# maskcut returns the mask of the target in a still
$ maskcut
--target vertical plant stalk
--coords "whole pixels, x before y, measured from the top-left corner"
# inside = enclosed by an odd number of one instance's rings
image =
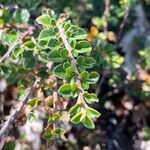
[[[110,0],[104,0],[104,9],[105,7],[104,12],[104,31],[107,35],[108,29],[108,21],[110,9]]]
[[[118,48],[118,45],[121,39],[122,34],[127,21],[127,19],[129,15],[129,10],[130,10],[128,2],[127,2],[125,10],[125,14],[123,18],[123,20],[119,28],[119,31],[116,43],[115,47]]]
[[[36,87],[40,81],[40,78],[37,78],[32,87],[28,89],[27,93],[26,94],[20,103],[18,109],[17,107],[15,111],[5,123],[3,127],[1,128],[0,133],[0,141],[3,137],[7,136],[7,135],[9,132],[9,128],[10,126],[14,121],[17,117],[19,113],[20,113],[23,108],[27,103],[29,99],[29,97],[33,92]]]
[[[59,112],[58,111],[58,107],[57,103],[58,99],[58,94],[57,90],[58,92],[57,83],[57,79],[54,75],[53,77],[54,81],[55,82],[52,88],[53,104],[53,113]],[[53,122],[53,128],[54,130],[59,126],[58,123],[59,122],[55,122],[54,124]],[[57,141],[54,141],[52,146],[56,148],[57,149],[58,148],[57,145]]]
[[[28,30],[20,34],[19,38],[14,44],[10,45],[10,48],[9,46],[8,50],[0,60],[0,64],[1,63],[7,60],[10,56],[13,51],[16,47],[21,45],[23,40],[27,35],[31,35],[33,32],[34,27],[33,29],[33,27],[29,27]]]
[[[79,93],[78,100],[79,100],[83,103],[85,103],[83,99],[83,93],[84,91],[82,87],[81,82],[80,75],[78,70],[76,61],[72,53],[72,49],[69,43],[68,42],[67,37],[64,30],[62,26],[62,24],[57,23],[57,27],[58,27],[59,34],[62,40],[65,47],[68,52],[68,58],[75,71],[75,75],[73,76],[75,76],[76,84],[78,85]]]
[[[104,83],[106,78],[110,73],[110,72],[111,71],[108,70],[104,71],[101,79],[99,83],[98,83],[96,88],[96,92],[95,92],[97,96],[100,94],[101,90],[101,88],[103,84]]]
[[[57,85],[57,80],[55,76],[54,77],[55,82],[52,88],[53,104],[54,113],[55,111],[56,113],[58,109],[57,104],[58,99],[58,95],[57,90],[58,92]]]
[[[53,111],[54,113],[58,111],[57,100],[58,102],[58,94],[57,90],[58,92],[57,83],[57,78],[53,75],[50,76],[51,80],[53,80],[54,83],[52,88],[52,92],[53,102]],[[53,63],[51,60],[48,64],[49,67],[47,68],[50,70],[54,69],[53,68]],[[53,124],[54,129],[56,126],[56,124]]]

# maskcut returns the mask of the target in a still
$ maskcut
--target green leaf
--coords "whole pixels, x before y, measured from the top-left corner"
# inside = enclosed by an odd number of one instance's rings
[[[90,129],[94,129],[95,127],[94,123],[91,118],[87,115],[86,116],[82,121],[83,125],[88,128]]]
[[[56,22],[55,20],[48,15],[41,15],[43,16],[39,16],[36,20],[38,23],[42,25],[47,27],[51,27],[55,26]]]
[[[48,58],[50,61],[57,62],[62,62],[63,60],[63,58],[62,58],[59,50],[54,50],[50,52],[48,56]]]
[[[65,22],[63,26],[65,31],[66,31],[72,26],[70,22]]]
[[[89,68],[93,68],[94,64],[95,66],[96,61],[91,57],[85,57],[85,58],[82,64],[83,67],[89,69]]]
[[[31,109],[35,108],[40,104],[40,100],[37,98],[32,98],[34,99],[29,99],[28,103],[27,103],[31,108]]]
[[[85,71],[81,73],[80,76],[81,80],[87,80],[89,77],[89,72]]]
[[[84,92],[83,97],[84,95],[84,100],[85,98],[86,102],[90,104],[94,102],[98,102],[99,100],[96,95],[96,94],[93,93],[89,94],[88,92]]]
[[[63,64],[63,67],[66,71],[67,68],[71,67],[71,63],[68,61]]]
[[[49,60],[53,61],[54,62],[61,62],[67,58],[68,56],[68,51],[66,49],[62,48],[59,48],[61,49],[51,51],[48,56]]]
[[[2,150],[14,150],[16,146],[16,145],[15,141],[8,141],[4,142],[4,145],[2,146]]]
[[[64,69],[62,64],[60,64],[56,66],[53,71],[54,75],[61,79],[65,79],[66,77],[66,71]]]
[[[49,118],[48,116],[48,124],[49,124],[53,123],[53,119],[51,115]]]
[[[35,67],[36,63],[34,59],[35,58],[30,57],[32,58],[24,58],[23,62],[23,66],[24,68],[33,69],[31,68]]]
[[[4,45],[5,45],[5,44],[9,46],[15,43],[18,39],[18,33],[16,32],[12,32],[10,33],[6,33],[4,36],[2,41]]]
[[[93,68],[94,64],[95,66],[96,61],[91,57],[89,57],[79,56],[77,59],[77,63],[78,67],[84,67],[82,68],[88,69]]]
[[[66,73],[67,77],[72,77],[74,72],[74,68],[71,66],[66,69]]]
[[[50,130],[49,130],[45,131],[45,133],[43,135],[43,137],[46,141],[51,139],[52,138],[52,134]]]
[[[67,82],[71,84],[75,83],[75,77],[73,76],[69,78],[68,77]]]
[[[28,10],[26,9],[18,9],[20,10],[16,10],[13,15],[14,20],[15,18],[16,23],[20,24],[27,23],[29,20],[30,14]]]
[[[3,44],[1,42],[0,47],[0,56],[3,56],[7,51],[7,47]],[[2,40],[1,37],[1,30],[0,33],[0,42]]]
[[[47,41],[51,40],[50,39],[55,37],[56,33],[51,29],[52,30],[48,29],[45,29],[41,31],[39,35],[38,40]]]
[[[70,84],[67,84],[63,85],[59,88],[58,93],[64,97],[71,97],[72,96],[72,92],[71,85]]]
[[[14,58],[18,58],[22,53],[23,55],[24,50],[25,49],[21,48],[18,47],[14,49],[13,54]]]
[[[52,50],[58,50],[61,46],[61,44],[59,40],[54,38],[51,38],[48,43],[48,47]]]
[[[70,62],[66,61],[68,62],[64,62],[63,65],[64,75],[65,73],[64,78],[65,78],[69,80],[70,80],[73,75],[74,71],[74,69],[71,65]]]
[[[72,30],[68,30],[66,33],[67,37],[71,37],[73,33],[72,34]]]
[[[65,136],[66,131],[62,128],[57,127],[55,130],[55,132],[58,136],[59,134],[59,138],[62,139],[62,140],[67,142],[68,141]]]
[[[64,131],[64,129],[62,128],[57,127],[55,130],[55,133],[59,135],[60,137],[61,135]]]
[[[53,121],[55,121],[59,120],[61,116],[60,115],[59,113],[55,113],[52,117]]]
[[[88,90],[89,88],[89,84],[93,84],[97,82],[99,78],[99,75],[95,72],[91,72],[90,75],[87,71],[83,71],[80,75],[81,81],[82,86],[84,90]]]
[[[77,41],[76,47],[75,47],[77,52],[80,53],[90,52],[92,49],[91,45],[86,41],[79,41],[78,43]]]
[[[70,108],[69,113],[72,115],[76,114],[78,109],[80,106],[80,104],[76,103],[75,105]]]
[[[39,44],[37,46],[41,49],[43,50],[48,49],[48,42],[50,41],[39,40],[37,44]]]
[[[63,85],[59,88],[58,93],[64,97],[71,97],[71,96],[75,97],[76,95],[77,89],[77,85],[75,84],[65,84]]]
[[[72,53],[74,57],[78,57],[78,52],[75,50],[73,50]]]
[[[72,97],[75,98],[79,95],[78,94],[77,90],[73,90],[72,93]]]
[[[87,81],[89,77],[89,73],[87,71],[83,71],[80,75],[81,81],[82,86],[84,90],[88,90],[89,88],[89,83]]]
[[[46,63],[48,63],[48,57],[47,59],[48,56],[46,52],[41,51],[38,56],[38,58],[41,62]]]
[[[60,52],[60,54],[63,59],[67,59],[68,55],[68,51],[64,48],[61,48],[57,50],[61,51]]]
[[[90,84],[95,84],[99,79],[99,74],[96,72],[91,72],[89,76],[89,79],[86,81]]]
[[[31,111],[28,117],[29,122],[32,123],[36,121],[37,119],[34,113],[32,112]]]
[[[90,107],[89,106],[86,110],[88,116],[89,115],[91,118],[96,117],[98,118],[101,114],[96,110]]]
[[[35,47],[36,46],[35,43],[32,42],[32,41],[28,41],[24,43],[25,48],[28,50],[33,50]]]
[[[85,80],[81,82],[82,86],[84,90],[88,90],[89,88],[89,83],[87,83],[87,80],[86,82]]]
[[[77,124],[81,121],[82,113],[81,111],[79,112],[75,115],[72,117],[71,122],[74,122],[72,123]]]
[[[72,91],[73,90],[77,90],[77,86],[78,87],[76,83],[75,83],[71,84]]]
[[[37,74],[37,76],[42,78],[44,81],[44,79],[48,79],[49,75],[49,74],[46,69],[46,67],[42,67],[44,68],[40,68]]]
[[[3,18],[0,18],[0,24],[2,27],[5,23]]]
[[[74,35],[71,35],[77,40],[83,40],[87,38],[87,33],[84,29],[78,28],[76,32],[72,34]]]
[[[22,100],[25,95],[25,88],[22,84],[18,86],[18,99],[21,100]]]
[[[51,20],[51,24],[52,26],[56,26],[56,21],[53,17]]]
[[[84,56],[80,56],[78,57],[77,58],[77,64],[80,65],[82,64],[85,58]]]
[[[75,38],[69,38],[69,40],[68,40],[71,47],[74,48],[76,47],[76,43],[77,43]]]

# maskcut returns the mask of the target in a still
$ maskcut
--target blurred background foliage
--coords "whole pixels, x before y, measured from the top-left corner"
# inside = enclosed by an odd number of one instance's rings
[[[96,92],[100,99],[99,105],[94,106],[100,111],[102,115],[96,122],[96,127],[93,131],[81,128],[80,126],[73,126],[67,134],[69,141],[68,143],[60,143],[57,145],[57,149],[81,149],[88,150],[92,149],[97,150],[102,149],[115,150],[138,149],[139,147],[144,150],[150,146],[149,142],[150,138],[150,43],[150,0],[56,0],[4,0],[0,0],[0,56],[3,56],[6,52],[10,44],[16,41],[16,37],[22,30],[21,25],[24,24],[24,29],[27,26],[31,26],[38,29],[39,27],[34,20],[47,8],[54,10],[56,16],[58,16],[62,13],[67,13],[74,24],[76,24],[88,31],[87,40],[92,44],[93,48],[91,55],[95,58],[96,62],[95,70],[101,75],[100,80],[98,84],[89,90]],[[16,69],[16,62],[12,60],[11,64],[13,67],[2,65],[0,71],[1,79],[5,78],[9,87],[16,86],[18,79],[26,77],[26,69],[18,64]],[[33,60],[31,50],[25,54],[30,60],[28,64],[24,63],[31,70],[35,64],[35,60]],[[16,49],[13,54],[13,58],[17,57],[21,54],[21,50]],[[24,141],[22,145],[26,145],[26,139],[20,136],[17,139]],[[13,147],[14,143],[9,141],[9,145]],[[35,37],[38,32],[34,32]],[[40,57],[44,60],[44,55]],[[44,66],[39,67],[44,70]],[[9,147],[4,149],[14,149]],[[19,90],[19,94],[21,94],[21,90]]]

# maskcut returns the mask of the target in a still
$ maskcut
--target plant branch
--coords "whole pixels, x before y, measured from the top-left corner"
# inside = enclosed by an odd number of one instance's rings
[[[10,56],[10,55],[14,49],[18,46],[22,44],[22,40],[28,35],[32,34],[33,32],[34,27],[33,29],[33,27],[29,27],[27,31],[24,32],[19,35],[19,39],[17,40],[18,41],[13,44],[9,46],[11,47],[8,48],[8,50],[0,60],[0,63],[2,63],[2,62],[7,60]]]
[[[2,62],[7,60],[10,56],[10,55],[12,52],[17,46],[21,45],[22,42],[19,40],[17,42],[10,46],[8,50],[0,60],[0,63],[2,63]]]
[[[58,92],[57,83],[57,79],[54,75],[50,75],[49,79],[50,77],[50,81],[51,79],[54,83],[52,87],[52,91],[53,103],[53,111],[54,113],[58,111],[58,107],[57,103],[58,99],[58,94],[57,90]],[[53,68],[53,63],[51,60],[50,63],[49,61],[47,65],[49,70],[52,70]],[[53,124],[54,128],[56,127],[56,123]]]
[[[119,31],[117,39],[115,46],[117,49],[118,47],[118,45],[121,39],[122,34],[127,21],[127,19],[129,15],[129,9],[130,11],[129,6],[129,4],[127,3],[125,10],[126,8],[125,13],[125,14],[123,18],[123,20],[119,28]]]
[[[75,71],[75,79],[79,89],[79,95],[78,99],[80,97],[82,100],[84,90],[83,89],[81,83],[80,75],[77,67],[76,61],[72,53],[72,49],[70,45],[67,40],[67,37],[63,28],[62,25],[57,23],[57,25],[59,32],[61,38],[65,47],[69,54],[68,59],[70,60],[71,64],[73,67]]]
[[[107,76],[108,76],[110,72],[111,71],[108,70],[104,71],[101,79],[97,85],[96,92],[95,92],[97,96],[100,94],[101,90],[101,88],[103,84],[104,83]]]
[[[28,89],[28,90],[26,94],[20,103],[19,106],[15,111],[5,123],[3,127],[1,128],[0,133],[0,139],[7,135],[9,132],[9,128],[10,126],[14,121],[17,117],[18,115],[21,111],[25,105],[25,103],[26,105],[29,99],[30,94],[34,93],[33,92],[40,80],[40,78],[37,78],[32,87]]]
[[[55,82],[52,88],[53,102],[53,106],[54,112],[57,112],[57,108],[58,110],[57,105],[58,98],[58,94],[57,90],[58,92],[57,85],[57,80],[55,76],[53,76],[53,77],[55,81]]]
[[[50,77],[50,81],[51,79],[54,83],[52,87],[52,91],[53,101],[53,106],[54,112],[57,112],[57,102],[58,98],[58,94],[57,90],[58,92],[57,85],[57,79],[54,75],[50,75],[49,79]],[[51,60],[50,63],[49,61],[47,65],[48,69],[49,70],[53,70],[53,66],[54,68],[53,63]]]
[[[108,21],[110,8],[110,0],[104,0],[105,9],[104,10],[104,21],[105,19],[104,24],[104,32],[107,33],[108,31]]]

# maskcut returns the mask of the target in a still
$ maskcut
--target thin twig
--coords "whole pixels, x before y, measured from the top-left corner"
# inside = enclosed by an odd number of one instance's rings
[[[108,76],[110,72],[111,71],[108,70],[104,71],[104,72],[101,78],[101,79],[97,85],[96,92],[95,92],[97,96],[100,94],[101,90],[101,88],[103,84],[104,83],[107,76]]]
[[[57,85],[57,78],[53,75],[52,74],[49,78],[52,80],[53,80],[54,83],[52,87],[52,91],[53,101],[53,106],[54,112],[57,112],[57,108],[56,104],[58,99],[58,94],[57,90],[58,92]],[[54,66],[53,67],[53,63],[51,60],[50,63],[49,61],[47,65],[48,69],[49,70],[51,70],[49,71],[53,70]]]
[[[105,7],[104,14],[104,32],[107,33],[108,31],[108,21],[110,8],[110,0],[104,0]]]
[[[6,60],[10,57],[10,55],[14,49],[22,43],[19,39],[17,42],[10,46],[8,50],[0,60],[0,64],[1,63]]]
[[[50,75],[50,81],[51,79],[54,83],[51,89],[52,90],[53,104],[53,113],[59,112],[58,111],[58,107],[57,103],[58,99],[58,94],[57,90],[58,92],[57,83],[57,79],[54,75]],[[47,143],[47,147],[51,147],[49,148],[55,147],[57,150],[57,139],[55,139],[55,142],[54,140],[51,146]],[[54,68],[53,63],[51,60],[50,62],[48,62],[47,66],[49,70],[53,70],[53,66]],[[59,125],[58,122],[54,122],[53,124],[53,128],[55,131],[56,127],[60,126]]]
[[[125,12],[125,16],[124,14],[123,20],[119,28],[119,32],[117,37],[117,41],[116,42],[115,47],[118,48],[118,45],[121,39],[122,34],[125,26],[127,22],[127,19],[129,15],[129,9],[130,11],[129,6],[128,2],[127,2],[126,6],[125,10],[126,8]]]
[[[57,104],[58,98],[58,94],[57,90],[58,92],[57,85],[57,80],[55,76],[54,77],[55,82],[52,88],[53,102],[53,106],[54,112],[57,112],[58,107]]]
[[[1,128],[0,133],[0,139],[6,136],[7,136],[7,135],[9,132],[9,128],[14,121],[17,117],[19,113],[20,113],[22,109],[25,105],[25,103],[26,105],[29,99],[29,97],[33,92],[40,80],[41,79],[37,78],[32,87],[28,89],[28,90],[25,96],[20,103],[19,106],[15,111],[5,123],[3,127]]]
[[[10,56],[10,55],[16,47],[22,44],[22,40],[28,35],[32,34],[33,32],[34,27],[33,29],[33,27],[29,27],[28,30],[20,34],[19,39],[17,40],[18,41],[13,44],[9,46],[11,47],[8,48],[8,50],[0,60],[0,64],[1,63],[7,60]]]
[[[53,80],[54,84],[53,83],[52,89],[53,103],[53,109],[54,113],[58,111],[57,100],[58,102],[58,94],[57,90],[58,92],[57,83],[57,78],[53,75],[50,76],[51,80]],[[47,65],[49,70],[53,70],[53,66],[54,68],[53,63],[53,62],[50,61]],[[55,125],[54,123],[54,127],[55,129]]]
[[[58,99],[58,94],[57,90],[58,92],[57,84],[57,80],[55,76],[53,76],[53,78],[55,82],[52,88],[53,103],[53,109],[54,113],[58,112],[58,107],[57,103]],[[59,128],[59,123],[57,120],[54,124],[53,122],[53,127],[54,131],[58,126]],[[53,146],[57,149],[58,148],[57,141],[58,140],[54,141],[53,142]]]

